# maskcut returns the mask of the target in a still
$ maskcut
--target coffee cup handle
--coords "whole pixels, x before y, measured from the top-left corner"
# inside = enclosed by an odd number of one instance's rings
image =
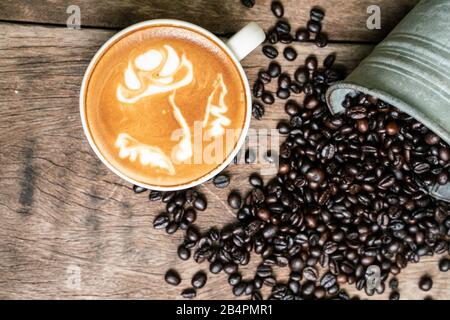
[[[266,36],[264,31],[256,22],[251,22],[238,32],[227,41],[227,45],[235,55],[239,61],[243,60],[246,56],[260,45],[265,40]]]

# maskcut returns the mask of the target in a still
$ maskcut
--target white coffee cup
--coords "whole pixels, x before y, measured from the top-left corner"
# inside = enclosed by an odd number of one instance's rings
[[[91,147],[100,160],[113,172],[120,177],[128,182],[151,190],[168,191],[173,191],[187,189],[200,184],[212,178],[226,168],[240,150],[245,141],[249,128],[252,112],[252,96],[249,83],[246,75],[240,63],[246,56],[260,45],[265,39],[265,33],[256,23],[251,22],[227,41],[226,43],[210,32],[199,26],[187,22],[170,19],[157,19],[138,23],[127,28],[116,34],[105,43],[97,52],[91,61],[85,73],[82,83],[80,93],[80,110],[81,120],[84,132]],[[223,49],[233,62],[239,72],[244,84],[247,112],[241,133],[235,147],[225,160],[212,171],[198,179],[182,185],[171,187],[144,184],[129,177],[115,167],[104,157],[95,143],[88,128],[87,124],[85,108],[85,98],[88,81],[95,66],[105,51],[107,50],[118,40],[138,29],[158,25],[166,26],[183,27],[194,31],[207,37]]]

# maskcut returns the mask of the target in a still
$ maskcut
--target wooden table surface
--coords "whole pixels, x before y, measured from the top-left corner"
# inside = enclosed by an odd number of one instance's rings
[[[244,8],[238,0],[181,0],[177,1],[63,0],[1,0],[0,6],[0,299],[43,298],[161,298],[176,299],[195,271],[207,268],[206,264],[198,265],[192,261],[184,262],[177,258],[176,249],[182,238],[181,232],[171,236],[152,228],[153,217],[164,208],[161,204],[148,202],[146,194],[135,195],[128,184],[108,171],[95,156],[83,135],[78,109],[78,96],[82,77],[89,62],[98,48],[117,31],[136,22],[157,18],[176,18],[194,22],[224,37],[234,33],[250,21],[256,21],[266,29],[276,22],[269,9],[271,0],[257,0],[257,5],[251,9]],[[295,62],[280,61],[285,71],[293,72],[310,53],[322,58],[334,51],[337,55],[337,62],[352,70],[415,4],[418,0],[298,0],[284,1],[287,18],[294,27],[305,26],[311,6],[318,5],[326,10],[324,30],[332,41],[325,49],[319,49],[312,44],[294,44],[300,55]],[[437,257],[429,257],[403,270],[399,277],[401,298],[420,299],[426,295],[417,288],[418,277],[427,272],[433,276],[435,286],[427,295],[443,299],[450,298],[450,282],[448,274],[438,272]],[[234,214],[225,203],[226,191],[217,189],[209,182],[198,188],[209,198],[208,209],[197,217],[200,227],[220,226],[234,219]],[[233,298],[225,274],[211,275],[205,288],[199,290],[198,299]],[[245,176],[258,169],[258,165],[231,165],[227,170],[232,177],[231,188],[246,190],[247,186]],[[274,128],[277,122],[285,116],[282,103],[277,101],[267,112],[262,121],[252,120],[252,128]],[[267,60],[259,49],[242,61],[250,80],[254,80],[258,71],[267,65]],[[67,7],[75,2],[80,7],[82,28],[74,31],[66,27]],[[381,8],[381,30],[370,30],[366,28],[367,6],[375,4]],[[168,266],[180,270],[184,282],[177,288],[167,286],[162,278]],[[80,274],[79,287],[71,282],[73,271]],[[243,272],[249,271],[258,261],[254,260]],[[279,269],[278,274],[287,274],[288,270]],[[372,298],[387,298],[386,294]]]

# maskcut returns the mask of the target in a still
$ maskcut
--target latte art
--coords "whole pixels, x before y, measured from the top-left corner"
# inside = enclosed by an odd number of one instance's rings
[[[239,71],[229,56],[220,47],[207,37],[190,30],[179,27],[148,27],[134,32],[113,44],[105,53],[94,68],[86,92],[86,118],[93,140],[110,164],[131,179],[148,185],[173,186],[189,183],[206,175],[222,163],[236,145],[247,114],[244,86]]]
[[[162,49],[151,49],[135,58],[134,61],[130,61],[125,71],[124,84],[119,84],[117,91],[117,99],[121,102],[129,104],[135,103],[141,99],[154,95],[172,91],[190,84],[193,79],[193,67],[190,61],[187,60],[184,54],[180,58],[177,52],[169,45],[164,45]]]

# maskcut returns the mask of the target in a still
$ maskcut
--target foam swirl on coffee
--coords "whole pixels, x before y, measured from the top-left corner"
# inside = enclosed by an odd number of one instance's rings
[[[124,75],[124,84],[120,83],[117,89],[116,96],[119,101],[123,103],[130,104],[136,103],[141,99],[157,94],[169,92],[188,85],[194,80],[192,63],[187,59],[185,54],[178,54],[173,47],[165,44],[162,48],[149,50],[130,61]]]
[[[168,174],[173,175],[175,174],[175,169],[171,161],[160,148],[140,143],[135,139],[125,133],[122,133],[118,135],[115,145],[119,150],[119,157],[122,159],[128,159],[132,162],[139,160],[141,164],[145,166],[149,165],[155,167],[165,170]]]

